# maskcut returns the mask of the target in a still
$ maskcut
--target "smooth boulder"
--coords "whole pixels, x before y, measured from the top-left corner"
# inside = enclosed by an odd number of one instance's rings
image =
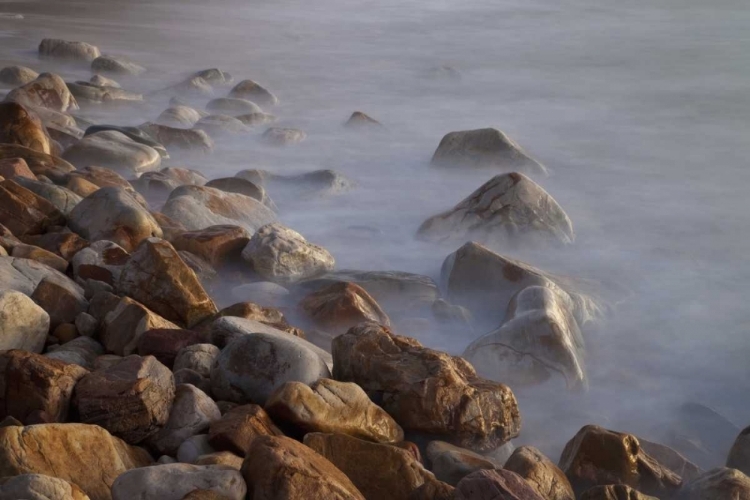
[[[80,141],[64,151],[62,158],[79,168],[91,166],[105,167],[126,175],[130,176],[157,169],[161,162],[161,157],[158,151],[151,147],[135,141],[121,132],[114,130],[103,130],[86,136]]]
[[[130,470],[124,473],[116,479],[112,486],[112,500],[181,500],[195,490],[206,490],[216,493],[220,498],[228,500],[245,500],[246,486],[240,472],[232,468],[218,465],[207,465],[203,466],[177,463],[156,465]]]
[[[102,55],[97,47],[89,43],[77,41],[70,41],[59,39],[46,38],[42,40],[38,48],[39,56],[60,59],[90,62]]]
[[[63,79],[58,75],[50,73],[42,73],[36,79],[9,92],[5,98],[5,102],[16,102],[28,107],[48,108],[53,111],[60,112],[72,111],[80,108],[75,98],[71,93]]]
[[[16,102],[4,102],[0,104],[0,143],[17,144],[47,154],[51,153],[50,139],[43,124],[39,118],[22,105]]]
[[[0,290],[0,350],[17,349],[37,353],[42,353],[50,326],[50,319],[49,314],[36,304],[26,294],[13,290]]]

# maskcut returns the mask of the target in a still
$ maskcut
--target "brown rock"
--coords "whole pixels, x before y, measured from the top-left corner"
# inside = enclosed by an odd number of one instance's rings
[[[36,175],[30,170],[26,161],[22,158],[7,158],[0,160],[0,176],[11,179],[16,176],[25,177],[33,180],[37,180]]]
[[[560,468],[565,472],[575,491],[579,494],[594,486],[612,484],[625,484],[647,494],[659,497],[670,497],[679,489],[682,482],[680,477],[657,461],[641,449],[638,439],[632,435],[607,430],[597,426],[589,425],[584,427],[565,446],[560,459]]]
[[[545,500],[575,500],[575,495],[572,486],[563,472],[535,447],[523,446],[516,449],[505,464],[505,469],[516,473],[527,481],[532,488]]]
[[[390,327],[390,319],[373,298],[362,288],[355,284],[347,282],[334,283],[308,295],[301,301],[300,306],[311,319],[322,329],[342,333],[352,327],[364,322],[370,321]]]
[[[101,187],[83,177],[77,176],[69,176],[64,186],[65,187],[84,198],[88,196],[99,189]]]
[[[381,123],[364,113],[359,111],[354,111],[350,117],[344,125],[345,127],[352,128],[376,128],[383,127]]]
[[[237,98],[247,99],[262,106],[269,105],[274,105],[278,104],[278,99],[270,92],[259,84],[252,80],[246,79],[248,80],[243,80],[233,87],[229,94],[230,97]]]
[[[209,431],[209,444],[218,451],[229,451],[245,458],[251,443],[257,436],[283,436],[282,432],[277,428],[264,410],[258,405],[251,404],[236,407],[227,412],[218,420],[211,423]]]
[[[51,226],[65,225],[65,216],[48,201],[13,181],[6,179],[0,183],[0,223],[5,226],[16,236],[21,236],[27,234],[36,234],[44,232]]]
[[[645,495],[625,485],[620,484],[616,485],[597,486],[586,491],[580,496],[580,500],[659,500],[655,497]]]
[[[241,469],[244,459],[237,455],[227,451],[221,451],[202,455],[193,463],[196,465],[222,465],[231,467],[237,470]]]
[[[171,218],[160,212],[152,211],[149,213],[155,219],[162,230],[164,240],[171,241],[181,234],[188,230],[179,222]]]
[[[249,240],[250,236],[246,229],[239,226],[225,225],[211,226],[201,230],[181,233],[171,241],[175,249],[187,251],[206,259],[213,267],[218,268],[227,263],[234,261],[241,261],[241,252]]]
[[[58,325],[62,323],[73,323],[77,315],[82,312],[86,312],[89,306],[88,301],[75,289],[70,287],[62,286],[57,280],[49,278],[44,278],[39,283],[31,296],[32,299],[50,315],[50,324],[53,329]]]
[[[727,467],[736,469],[746,474],[750,474],[750,427],[747,427],[742,430],[736,439],[729,453],[726,465]],[[690,480],[692,478],[685,478],[686,480]]]
[[[301,329],[289,325],[283,313],[276,308],[268,307],[263,307],[251,302],[239,302],[221,310],[213,317],[203,322],[202,326],[209,327],[214,320],[225,316],[236,317],[256,321],[286,332],[300,338],[305,338],[305,334]]]
[[[431,471],[435,474],[436,478],[449,484],[454,486],[464,477],[477,470],[501,468],[487,458],[466,449],[458,447],[442,441],[431,441],[428,445],[426,451],[426,456],[429,461]]]
[[[70,92],[65,82],[60,76],[50,73],[42,73],[35,80],[14,89],[5,97],[5,102],[16,102],[26,106],[37,106],[50,109],[54,111],[62,112],[79,109],[76,99]]]
[[[60,344],[64,344],[75,339],[80,336],[75,324],[69,323],[62,323],[56,327],[52,335],[59,340]]]
[[[25,243],[39,247],[51,252],[61,257],[69,262],[77,252],[89,246],[89,242],[73,232],[55,232],[38,235],[26,235],[21,239]]]
[[[480,470],[472,473],[461,480],[456,487],[454,500],[544,500],[527,482],[516,473],[500,469],[502,470]]]
[[[129,355],[136,352],[140,337],[147,331],[157,329],[178,329],[179,327],[150,310],[138,302],[128,297],[122,297],[114,308],[105,314],[103,324],[104,331],[101,340],[107,351],[120,355]]]
[[[5,102],[0,104],[0,143],[15,144],[21,145],[46,154],[50,154],[50,140],[41,121],[35,114],[31,113],[22,105],[15,102]]]
[[[683,482],[687,482],[701,475],[704,471],[681,454],[669,447],[665,445],[649,441],[639,437],[638,438],[641,448],[644,451],[658,462],[668,468],[683,479]]]
[[[10,415],[27,424],[42,423],[65,422],[67,417],[73,391],[76,384],[88,371],[80,366],[64,363],[41,355],[18,350],[0,352],[0,419]]]
[[[212,490],[198,489],[200,490],[194,490],[182,498],[182,500],[232,500],[231,498]]]
[[[366,323],[354,328],[333,340],[334,379],[355,382],[368,392],[375,393],[382,397],[382,406],[406,431],[435,436],[460,446],[481,451],[494,449],[519,434],[520,428],[520,416],[516,400],[510,388],[502,384],[478,378],[472,366],[463,359],[424,347],[414,339],[395,335],[388,328],[372,323]]]
[[[82,422],[99,425],[131,444],[137,444],[156,432],[167,423],[175,395],[175,386],[172,373],[152,356],[142,357],[133,354],[103,370],[91,373],[82,378],[76,388],[74,400]]]
[[[242,473],[248,488],[248,498],[271,500],[305,500],[316,499],[339,500],[365,500],[363,496],[345,474],[324,458],[303,444],[286,437],[263,436],[253,440],[251,452],[242,465]]]
[[[686,484],[676,497],[676,500],[750,500],[750,477],[735,469],[727,468],[717,468],[706,472],[702,475]]]
[[[24,244],[18,244],[13,247],[11,256],[20,258],[24,258],[38,261],[62,273],[66,272],[68,265],[67,260],[51,252],[37,246]]]
[[[185,347],[202,343],[204,340],[201,334],[191,330],[162,328],[148,330],[139,337],[137,345],[138,354],[142,356],[151,355],[155,357],[163,364],[168,367],[172,367],[179,351]]]
[[[99,187],[118,187],[122,188],[140,204],[146,208],[149,206],[145,199],[139,194],[127,180],[115,171],[108,168],[93,166],[89,166],[70,172],[66,178],[66,182],[70,182],[74,179],[79,178],[87,181]]]
[[[8,144],[2,144],[0,147],[0,159],[17,158],[22,158],[27,164],[30,170],[37,176],[43,175],[56,182],[62,182],[68,173],[76,169],[75,167],[66,161],[58,157],[43,153],[20,145]]]

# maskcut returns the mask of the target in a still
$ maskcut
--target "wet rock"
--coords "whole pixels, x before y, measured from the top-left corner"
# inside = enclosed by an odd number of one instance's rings
[[[564,471],[575,491],[579,494],[594,486],[612,484],[622,484],[630,486],[646,494],[661,497],[670,497],[678,491],[682,482],[679,476],[658,462],[641,449],[638,439],[632,435],[610,431],[597,426],[589,425],[584,427],[566,445],[560,459],[560,468]]]
[[[163,89],[155,93],[157,95],[175,95],[192,98],[203,98],[212,97],[214,94],[214,90],[211,83],[200,77],[194,76],[187,79],[181,82]]]
[[[194,231],[217,225],[238,225],[253,233],[262,226],[276,221],[276,215],[260,202],[250,197],[234,193],[227,193],[217,189],[201,186],[182,186],[173,191],[163,209],[163,213],[181,223],[189,230]]]
[[[122,474],[112,485],[112,500],[152,499],[167,500],[181,500],[191,492],[197,489],[209,490],[221,495],[228,500],[244,500],[246,492],[245,482],[239,472],[230,468],[219,466],[202,466],[176,463],[170,464],[156,465],[128,471]]]
[[[322,329],[336,333],[344,333],[350,328],[364,322],[372,321],[390,327],[390,319],[373,298],[361,287],[352,283],[344,282],[338,282],[327,286],[305,297],[300,303],[300,308]]]
[[[121,271],[122,265],[124,265],[129,257],[129,253],[115,243],[107,240],[98,240],[76,253],[71,260],[73,271],[73,275],[80,280],[95,280],[106,284],[111,288],[113,284]]]
[[[745,474],[750,474],[750,426],[741,431],[730,450],[726,464],[727,467],[736,469]]]
[[[232,83],[234,79],[232,75],[216,68],[210,68],[212,69],[207,69],[196,72],[193,77],[201,78],[213,85],[227,85]]]
[[[49,73],[41,73],[38,78],[26,84],[12,90],[5,98],[5,102],[16,102],[27,107],[36,107],[48,108],[54,111],[63,112],[78,109],[78,105],[76,100],[61,77],[55,74]]]
[[[363,496],[346,475],[329,461],[306,446],[289,438],[265,436],[256,439],[253,443],[250,453],[243,464],[242,474],[247,484],[249,497],[270,500],[298,500],[318,498],[332,500],[365,500]]]
[[[243,227],[232,225],[219,225],[208,227],[202,230],[183,232],[172,240],[175,249],[187,251],[206,259],[213,267],[218,268],[230,263],[240,261],[242,252],[250,238],[248,231]]]
[[[150,330],[161,329],[178,329],[178,326],[155,313],[136,301],[128,297],[123,297],[112,310],[104,316],[102,342],[108,351],[120,355],[127,356],[137,351],[141,335]]]
[[[126,136],[130,139],[134,141],[154,149],[159,153],[162,158],[170,158],[163,144],[156,141],[152,135],[138,127],[108,125],[93,125],[86,128],[84,136],[89,136],[98,132],[111,131],[119,132]]]
[[[277,421],[293,427],[303,434],[310,432],[319,432],[351,435],[358,438],[378,442],[394,442],[403,441],[403,430],[384,410],[370,401],[369,397],[358,385],[324,378],[313,383],[309,386],[299,382],[288,382],[277,389],[268,399],[265,406],[266,411]]]
[[[455,500],[502,500],[506,499],[519,500],[545,500],[537,494],[531,486],[515,473],[502,469],[500,470],[479,470],[467,476],[458,483],[455,492]]]
[[[156,120],[157,124],[165,126],[181,128],[192,128],[203,116],[200,112],[188,106],[182,105],[174,105],[162,112]]]
[[[83,42],[46,38],[39,44],[38,52],[40,56],[44,57],[91,62],[102,54],[96,46]]]
[[[0,205],[3,209],[0,213],[0,223],[10,230],[14,235],[19,237],[29,234],[37,234],[45,232],[50,226],[65,225],[65,217],[56,207],[46,200],[12,180],[2,180],[0,184]]]
[[[38,285],[43,279],[47,278],[66,288],[72,293],[77,295],[83,293],[82,288],[69,278],[61,273],[45,265],[32,260],[12,257],[0,257],[0,290],[15,290],[21,292],[26,295],[31,296]]]
[[[89,81],[93,84],[102,87],[106,87],[121,88],[121,85],[116,81],[112,79],[105,76],[98,74],[96,74],[91,77]]]
[[[38,474],[22,474],[11,478],[6,478],[0,479],[0,500],[16,500],[20,499],[37,500],[90,500],[90,498],[76,485],[64,480],[49,476]]]
[[[392,334],[388,328],[370,322],[353,328],[333,340],[334,379],[355,382],[368,392],[378,394],[382,399],[381,406],[407,431],[434,436],[460,446],[480,451],[493,450],[518,434],[520,430],[520,415],[514,395],[508,386],[479,378],[470,364],[461,358],[423,347],[420,343],[413,339]]]
[[[201,334],[191,330],[163,328],[149,329],[139,337],[137,345],[138,354],[142,356],[152,355],[167,367],[173,367],[179,353],[185,348],[192,345],[199,344],[204,340]],[[173,370],[177,371],[178,367]]]
[[[490,460],[478,454],[466,449],[458,447],[442,441],[431,441],[428,445],[426,451],[426,456],[429,461],[430,469],[439,480],[454,486],[464,477],[477,470],[501,468]]]
[[[745,500],[750,499],[750,477],[735,469],[727,468],[718,468],[707,471],[702,475],[686,484],[675,498],[678,500],[716,500],[720,499]]]
[[[304,131],[292,128],[286,128],[272,127],[265,131],[262,137],[266,143],[275,146],[286,146],[299,143],[306,139],[307,135]]]
[[[28,67],[17,65],[4,67],[0,72],[0,83],[6,85],[13,87],[26,84],[36,79],[40,74]]]
[[[227,135],[243,134],[251,131],[243,122],[233,116],[222,114],[213,114],[201,118],[194,126],[194,129],[203,130],[212,137],[217,137]]]
[[[54,351],[46,353],[45,356],[49,358],[61,361],[65,363],[77,365],[87,369],[93,369],[94,367],[96,358],[104,353],[103,346],[91,338],[87,337],[78,337],[61,346]]]
[[[259,405],[249,404],[233,408],[211,423],[209,433],[209,442],[212,447],[218,450],[231,452],[244,458],[251,448],[252,441],[259,436],[283,436],[282,432],[277,428],[264,410]]]
[[[39,283],[30,297],[49,314],[50,320],[50,327],[53,329],[63,323],[70,323],[74,322],[77,315],[88,310],[89,303],[85,298],[81,290],[76,288],[72,288],[58,282],[53,278],[44,278]]]
[[[263,187],[244,179],[232,177],[226,178],[214,179],[206,183],[206,186],[222,190],[222,191],[241,194],[254,198],[273,210],[276,209],[275,205],[268,195]]]
[[[103,240],[111,241],[119,245],[127,251],[133,251],[145,240],[152,237],[160,238],[163,234],[161,228],[149,212],[122,188],[118,187],[104,187],[85,198],[71,211],[69,218],[69,227],[84,238],[90,241]]]
[[[33,473],[48,475],[67,481],[78,486],[93,500],[111,500],[110,488],[115,479],[126,470],[149,465],[153,459],[142,449],[127,445],[121,440],[112,436],[104,429],[98,426],[81,424],[45,424],[26,427],[8,427],[0,428],[0,477],[5,477]]]
[[[505,464],[504,468],[519,475],[545,500],[575,500],[573,489],[564,473],[542,453],[538,449],[527,446],[523,446],[516,449]]]
[[[72,364],[67,364],[41,355],[19,350],[0,351],[0,418],[11,416],[27,424],[65,422],[68,415],[73,390],[77,382],[88,372],[82,367]]]
[[[350,117],[344,125],[345,127],[350,128],[362,129],[363,128],[378,128],[383,127],[381,123],[364,113],[359,111],[354,111]]]
[[[100,56],[93,60],[91,64],[91,70],[94,72],[98,72],[131,75],[139,75],[145,72],[145,68],[121,56],[115,56],[103,55],[105,56]]]
[[[252,80],[247,79],[241,81],[233,87],[229,94],[229,97],[236,98],[247,99],[260,105],[264,106],[269,105],[269,106],[278,104],[278,100],[276,96],[256,82]]]
[[[220,349],[212,344],[194,344],[189,346],[184,347],[178,351],[177,355],[174,361],[174,372],[183,369],[189,369],[194,371],[205,377],[210,377],[211,367],[220,353]]]
[[[196,151],[209,152],[213,150],[215,146],[214,142],[204,130],[192,130],[172,127],[166,125],[149,123],[141,126],[141,128],[154,137],[161,143],[168,148],[173,148],[188,151]]]
[[[49,137],[40,119],[22,105],[16,102],[4,102],[0,104],[0,143],[17,144],[47,154],[51,153]]]
[[[67,173],[75,170],[75,167],[63,159],[33,150],[20,145],[2,144],[0,147],[0,160],[12,158],[20,158],[24,160],[31,171],[37,176],[43,175],[51,179],[56,182],[64,179]]]
[[[636,490],[625,485],[607,485],[605,486],[599,486],[589,489],[580,496],[580,500],[659,500],[655,497],[642,494]]]
[[[234,116],[252,113],[262,112],[262,109],[256,104],[250,100],[239,98],[217,98],[208,102],[206,106],[206,110],[214,114]]]
[[[524,240],[534,242],[554,241],[564,244],[572,243],[575,237],[570,219],[553,198],[541,187],[523,174],[511,173],[495,176],[450,210],[429,218],[420,227],[417,233],[419,238],[434,241],[457,240],[465,241],[469,239],[496,244],[502,244]]]
[[[98,86],[89,82],[82,81],[73,83],[68,81],[67,86],[72,95],[76,98],[77,102],[84,104],[90,104],[111,103],[119,101],[143,101],[143,95],[138,93],[130,92],[120,88],[112,87]]]
[[[203,175],[196,171],[188,169],[171,167],[167,167],[158,171],[150,172],[146,172],[137,179],[133,181],[133,185],[138,191],[147,196],[160,197],[167,196],[176,188],[185,185],[197,185],[201,186],[205,184],[207,180]]]
[[[92,165],[109,168],[115,171],[129,175],[135,175],[158,168],[161,162],[161,157],[155,149],[135,141],[118,131],[109,130],[88,135],[76,144],[65,150],[63,158],[79,168],[87,167]]]
[[[512,171],[544,175],[548,174],[546,168],[527,154],[520,146],[501,131],[493,128],[481,129],[453,132],[446,134],[441,141],[432,158],[432,165],[444,167],[492,167],[512,172]]]
[[[294,175],[285,176],[276,174],[263,170],[244,170],[237,173],[236,177],[242,178],[262,186],[271,191],[278,190],[291,196],[322,196],[341,193],[349,190],[353,187],[353,183],[343,175],[333,170],[317,170]]]
[[[342,434],[308,433],[304,439],[304,444],[323,456],[344,473],[367,499],[377,499],[390,498],[396,500],[408,500],[412,492],[433,477],[409,451],[394,446],[366,441]]]
[[[103,370],[90,373],[83,377],[77,384],[74,399],[81,422],[100,426],[129,443],[136,444],[154,434],[167,423],[175,396],[175,386],[172,373],[152,356],[141,357],[133,355],[126,357]]]
[[[72,191],[63,187],[26,178],[21,177],[14,179],[16,183],[48,201],[58,209],[63,215],[68,216],[74,208],[83,198]]]
[[[0,160],[0,176],[1,176],[7,179],[12,179],[15,177],[27,178],[33,180],[37,179],[36,175],[30,170],[26,161],[22,158],[8,158]],[[13,179],[17,181],[19,179]]]
[[[18,349],[38,353],[42,352],[50,326],[50,318],[47,313],[25,294],[14,290],[0,290],[0,334],[0,350]]]

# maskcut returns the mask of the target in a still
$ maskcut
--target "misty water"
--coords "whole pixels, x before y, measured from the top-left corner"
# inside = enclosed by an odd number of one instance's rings
[[[61,73],[67,81],[88,80],[91,72],[37,59],[36,48],[43,37],[93,42],[105,53],[126,55],[149,69],[145,75],[119,79],[126,89],[147,92],[174,84],[197,70],[218,67],[238,79],[251,78],[275,93],[282,103],[268,111],[279,117],[278,125],[304,129],[309,138],[297,146],[279,149],[261,145],[257,134],[220,141],[213,155],[175,158],[164,165],[194,167],[211,179],[255,167],[287,174],[322,168],[339,170],[357,184],[351,191],[318,199],[278,200],[280,221],[333,252],[339,269],[400,270],[438,277],[443,259],[461,244],[424,243],[413,238],[422,220],[456,204],[497,172],[473,169],[451,174],[429,167],[429,160],[444,133],[493,126],[504,131],[552,171],[548,178],[533,177],[559,202],[573,221],[577,241],[567,248],[499,248],[495,250],[559,274],[601,280],[629,291],[608,320],[586,330],[589,392],[573,393],[550,388],[518,391],[524,428],[516,442],[536,445],[556,459],[564,443],[584,424],[591,423],[655,438],[675,420],[680,405],[690,401],[710,406],[741,428],[750,423],[750,261],[748,257],[750,120],[750,11],[745,2],[680,0],[615,2],[607,0],[459,1],[326,0],[222,1],[54,1],[0,2],[0,11],[24,18],[0,17],[0,62]],[[136,125],[156,118],[169,104],[166,96],[140,105],[84,109],[79,115],[101,123]],[[401,334],[417,337],[423,344],[458,354],[482,332],[411,332],[396,328]],[[386,125],[381,132],[360,134],[345,130],[341,125],[354,110],[362,110]],[[461,79],[436,74],[443,65],[456,69]]]

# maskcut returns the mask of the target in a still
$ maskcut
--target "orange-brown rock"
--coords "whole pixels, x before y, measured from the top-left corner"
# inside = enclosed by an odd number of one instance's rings
[[[77,315],[88,310],[89,303],[78,289],[64,286],[54,279],[44,278],[38,284],[31,296],[32,299],[49,314],[51,328],[53,329],[62,323],[73,323]]]
[[[107,351],[119,355],[130,355],[137,351],[140,338],[146,331],[158,329],[178,329],[178,326],[155,313],[138,302],[128,297],[122,297],[115,305],[108,301],[108,311],[103,314],[103,333],[100,339]],[[94,307],[94,297],[90,306]]]
[[[10,144],[2,144],[0,147],[0,159],[17,158],[22,158],[27,164],[30,170],[37,176],[43,175],[55,182],[62,182],[68,173],[76,169],[75,167],[66,161],[58,157],[43,153],[20,145]]]
[[[37,246],[25,244],[18,244],[13,247],[10,255],[14,257],[35,260],[44,264],[62,273],[66,272],[68,265],[67,260],[51,252]]]
[[[160,212],[150,211],[151,216],[155,219],[159,226],[161,227],[164,239],[171,242],[174,239],[179,235],[187,231],[185,227],[179,222],[171,218]]]
[[[124,177],[115,171],[108,168],[93,166],[88,166],[84,168],[70,172],[66,177],[66,182],[70,182],[74,179],[82,179],[101,188],[104,187],[119,187],[123,189],[139,203],[145,207],[148,207],[148,203],[133,187]]]
[[[455,488],[449,484],[436,480],[427,481],[421,486],[413,491],[409,497],[409,500],[454,500]]]
[[[528,446],[524,446],[516,449],[505,464],[505,469],[516,473],[526,480],[533,489],[545,500],[575,500],[575,495],[572,486],[563,472],[543,454],[538,449]]]
[[[54,111],[61,112],[78,109],[78,105],[76,100],[69,90],[64,80],[58,75],[50,73],[42,73],[35,80],[14,89],[5,97],[5,102],[16,102],[26,106],[48,108]]]
[[[30,170],[26,161],[22,158],[7,158],[3,159],[0,159],[0,176],[10,179],[16,176],[25,177],[33,180],[37,180],[36,175]]]
[[[283,313],[277,309],[272,307],[263,307],[251,302],[239,302],[220,310],[215,316],[203,322],[201,326],[209,327],[214,320],[225,316],[236,317],[256,321],[291,334],[301,338],[305,338],[305,334],[301,329],[289,325]]]
[[[544,500],[526,481],[514,472],[500,469],[501,470],[481,470],[473,472],[461,480],[456,486],[454,500]]]
[[[659,500],[655,497],[645,495],[626,485],[619,484],[615,485],[597,486],[590,489],[585,492],[580,496],[580,500]]]
[[[64,186],[68,189],[84,198],[96,191],[101,187],[83,177],[79,176],[69,176]]]
[[[684,485],[682,489],[676,497],[677,500],[750,500],[750,477],[735,469],[723,467],[720,467],[706,472],[697,478]]]
[[[227,225],[211,226],[201,230],[184,232],[178,235],[171,241],[175,249],[187,251],[206,259],[213,267],[218,268],[227,263],[241,260],[242,249],[247,245],[250,235],[247,230],[239,226]]]
[[[227,451],[220,451],[199,456],[194,462],[195,465],[224,465],[239,470],[241,469],[244,458]]]
[[[518,435],[520,428],[520,414],[513,391],[503,384],[479,378],[471,365],[463,359],[424,347],[414,339],[393,334],[387,327],[373,323],[364,323],[333,340],[334,379],[355,382],[365,390],[382,396],[381,405],[405,430],[448,441],[459,446],[479,451],[492,450]]]
[[[334,283],[308,295],[301,301],[300,306],[304,311],[320,328],[331,331],[341,333],[363,322],[370,321],[389,326],[391,321],[375,300],[362,288],[354,283],[344,282]]]
[[[278,429],[265,411],[258,405],[250,404],[236,407],[227,412],[218,420],[211,423],[209,431],[209,444],[218,451],[228,451],[245,458],[251,443],[257,436],[283,436],[282,432]]]
[[[0,143],[13,144],[21,145],[46,154],[50,154],[50,139],[40,119],[34,114],[30,112],[22,105],[15,102],[5,102],[0,104]]]
[[[73,232],[55,232],[38,235],[26,235],[22,237],[22,241],[27,244],[37,246],[53,253],[61,257],[69,262],[77,252],[89,246],[89,242]]]
[[[249,498],[271,500],[305,500],[316,499],[339,500],[364,500],[364,496],[358,490],[347,476],[329,461],[306,446],[292,439],[285,437],[263,436],[254,440],[249,454],[242,466],[242,474],[247,484]]]
[[[477,470],[501,468],[487,458],[479,454],[463,448],[458,447],[442,441],[432,441],[427,445],[426,452],[426,457],[429,462],[430,470],[435,474],[436,478],[449,484],[454,486],[464,477]]]
[[[0,224],[5,225],[17,238],[26,234],[38,234],[46,231],[50,226],[65,225],[65,216],[48,201],[11,180],[7,179],[0,183]]]

